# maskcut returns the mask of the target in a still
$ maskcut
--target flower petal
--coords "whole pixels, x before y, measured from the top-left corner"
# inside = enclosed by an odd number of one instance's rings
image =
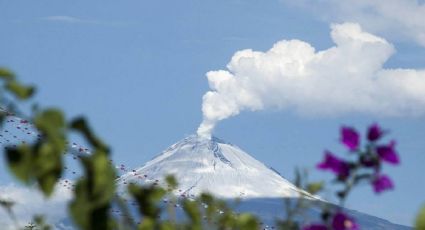
[[[395,165],[399,164],[400,161],[398,156],[394,148],[395,148],[395,141],[392,141],[387,145],[378,146],[376,149],[377,153],[382,160]]]
[[[357,149],[360,143],[360,140],[359,135],[355,129],[350,127],[345,127],[344,125],[341,129],[341,142],[351,151],[353,151]]]
[[[374,190],[376,193],[380,193],[386,190],[389,190],[394,188],[394,186],[392,180],[386,175],[378,175],[372,182],[372,183]]]
[[[345,214],[341,212],[337,212],[334,216],[332,222],[332,226],[334,230],[358,230],[359,228],[357,224],[352,218]]]
[[[325,157],[324,161],[318,164],[317,168],[324,170],[330,170],[336,174],[341,178],[343,179],[347,177],[348,176],[350,172],[350,168],[348,164],[344,161],[340,159],[335,156],[329,151],[325,151]]]
[[[374,141],[378,140],[382,137],[383,133],[383,132],[381,128],[378,124],[374,123],[376,124],[372,124],[368,129],[367,137],[369,141]]]
[[[327,230],[327,227],[325,225],[321,224],[311,224],[313,225],[309,225],[302,228],[304,230]]]

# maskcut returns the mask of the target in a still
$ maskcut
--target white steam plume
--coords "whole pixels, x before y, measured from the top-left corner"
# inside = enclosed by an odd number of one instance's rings
[[[198,129],[198,136],[210,137],[213,129],[219,121],[238,114],[243,110],[260,110],[268,108],[293,109],[300,114],[313,114],[330,115],[348,113],[362,113],[386,116],[416,116],[425,114],[425,70],[405,69],[384,69],[383,65],[394,52],[394,47],[384,39],[363,31],[359,25],[354,23],[332,24],[331,38],[336,45],[323,51],[317,51],[308,43],[298,40],[283,40],[276,43],[271,49],[266,52],[255,51],[248,49],[236,52],[227,66],[227,70],[212,71],[208,72],[207,76],[211,90],[204,95],[202,108],[203,116],[203,121]]]

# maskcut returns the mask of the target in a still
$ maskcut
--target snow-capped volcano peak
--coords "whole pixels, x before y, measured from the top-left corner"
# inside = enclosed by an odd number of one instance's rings
[[[179,183],[178,189],[174,192],[179,195],[186,196],[195,196],[203,192],[209,192],[217,196],[224,198],[232,198],[241,197],[245,198],[264,197],[294,197],[299,196],[300,190],[277,173],[252,157],[239,148],[231,144],[214,137],[208,138],[196,135],[192,135],[174,144],[140,168],[132,171],[125,174],[119,179],[119,183],[146,183],[161,184],[165,176],[171,174],[175,176]]]

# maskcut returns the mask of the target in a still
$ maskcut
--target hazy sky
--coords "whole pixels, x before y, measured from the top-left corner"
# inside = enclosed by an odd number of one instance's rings
[[[349,0],[300,1],[278,0],[172,1],[112,0],[86,1],[42,0],[38,1],[0,0],[0,65],[13,69],[24,82],[33,83],[38,86],[37,100],[44,106],[59,106],[71,117],[82,114],[86,115],[95,129],[112,147],[115,161],[131,167],[138,167],[173,143],[188,135],[195,133],[203,119],[202,107],[203,95],[210,90],[221,91],[220,98],[208,102],[222,108],[219,101],[234,102],[228,115],[211,115],[212,119],[230,117],[216,124],[213,135],[237,145],[259,160],[281,172],[288,179],[293,179],[293,171],[296,166],[312,169],[312,179],[329,178],[327,173],[316,172],[314,165],[322,159],[323,149],[329,149],[344,155],[344,149],[338,143],[339,126],[343,124],[355,126],[362,131],[371,123],[378,122],[391,131],[389,137],[396,139],[402,162],[400,166],[384,168],[394,179],[396,190],[376,196],[368,185],[356,191],[348,202],[348,207],[404,224],[411,224],[425,193],[425,180],[422,175],[425,158],[425,83],[425,6],[422,1],[396,0],[361,1]],[[238,82],[219,86],[220,81],[206,78],[206,72],[224,70],[210,73],[221,79],[222,74],[239,78]],[[0,166],[0,186],[10,186],[13,180],[7,174],[3,160]],[[281,60],[303,60],[283,74],[279,71]],[[280,80],[281,76],[304,77],[302,81]],[[268,76],[274,76],[267,85],[260,81]],[[242,76],[252,76],[259,81],[249,82]],[[253,60],[239,61],[241,56]],[[242,96],[233,93],[247,91]]]

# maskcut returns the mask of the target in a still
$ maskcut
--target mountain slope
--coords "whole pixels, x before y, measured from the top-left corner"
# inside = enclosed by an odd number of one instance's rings
[[[209,192],[221,198],[251,198],[260,197],[264,198],[279,197],[297,197],[301,191],[273,170],[269,168],[246,153],[239,148],[231,144],[214,137],[211,139],[203,138],[196,135],[192,135],[173,145],[139,169],[126,173],[119,179],[119,183],[127,183],[131,182],[142,183],[157,183],[161,184],[164,177],[169,174],[173,174],[179,182],[178,194],[184,196],[195,196],[203,192]]]

